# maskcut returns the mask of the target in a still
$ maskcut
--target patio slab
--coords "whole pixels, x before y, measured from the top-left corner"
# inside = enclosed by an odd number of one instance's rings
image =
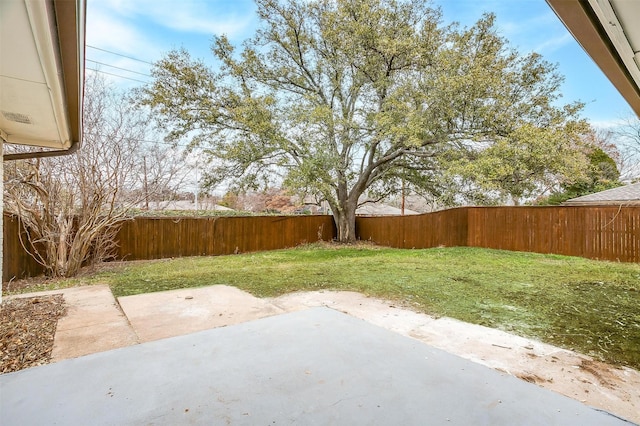
[[[248,293],[233,287],[221,285],[215,285],[206,287],[174,290],[130,296],[118,297],[118,301],[141,342],[146,342],[243,322],[283,313],[285,311],[265,300],[254,297]]]
[[[0,423],[27,425],[52,424],[80,425],[265,424],[395,424],[554,425],[629,425],[626,421],[568,398],[328,308],[314,308],[95,354],[0,376]]]

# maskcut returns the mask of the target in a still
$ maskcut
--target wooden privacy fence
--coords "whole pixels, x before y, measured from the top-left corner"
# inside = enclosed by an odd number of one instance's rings
[[[336,236],[332,216],[310,216],[223,217],[201,218],[138,218],[124,223],[117,236],[119,247],[118,258],[125,260],[153,259],[175,257],[220,255],[256,251],[280,249],[321,240],[331,240]]]
[[[640,207],[616,207],[612,206],[584,207],[568,207],[543,206],[539,207],[464,207],[424,215],[384,217],[357,217],[357,234],[361,240],[370,240],[381,245],[400,248],[425,248],[441,246],[467,246],[542,253],[551,253],[625,262],[640,262]]]
[[[402,248],[425,248],[441,246],[467,246],[579,256],[596,259],[630,262],[640,262],[640,207],[466,207],[419,215],[383,217],[358,217],[356,221],[356,233],[361,240],[370,240],[380,245]],[[292,247],[302,243],[334,239],[336,234],[332,216],[277,216],[271,217],[160,218],[138,218],[124,223],[117,237],[119,246],[118,259],[139,260],[187,256],[218,255]],[[44,270],[23,250],[18,237],[18,220],[5,214],[4,221],[4,254],[3,281],[41,274]]]
[[[584,257],[595,259],[629,262],[640,262],[640,207],[536,207],[469,209],[469,229],[468,246],[543,253],[551,253]]]
[[[281,216],[255,217],[167,218],[138,218],[124,222],[116,237],[118,245],[117,260],[138,260],[189,256],[218,255],[255,251],[279,249],[322,240],[331,240],[335,238],[335,227],[331,216]],[[3,281],[40,275],[45,271],[23,248],[19,239],[19,222],[14,216],[4,215],[4,236]]]
[[[360,240],[369,240],[384,246],[400,248],[428,248],[440,246],[467,246],[467,213],[465,208],[459,208],[418,215],[398,216],[356,217],[356,233]]]

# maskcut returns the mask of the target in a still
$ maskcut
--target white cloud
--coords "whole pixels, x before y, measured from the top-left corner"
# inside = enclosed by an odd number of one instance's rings
[[[88,3],[87,18],[86,43],[88,45],[129,55],[143,60],[152,61],[158,58],[160,49],[136,22],[122,18],[110,5],[113,0],[106,1],[101,0]]]
[[[549,11],[534,15],[526,19],[521,19],[504,22],[499,22],[499,26],[501,33],[515,45],[525,51],[534,51],[543,54],[549,54],[571,43],[573,40],[572,36],[566,31],[553,12]]]
[[[119,52],[139,55],[141,52],[146,53],[153,50],[152,45],[146,38],[143,32],[131,25],[106,14],[102,14],[92,16],[88,23],[87,27],[86,41],[88,45],[94,46],[109,50],[114,50]]]
[[[533,51],[540,53],[549,53],[557,50],[575,41],[569,32],[567,32],[560,36],[553,38],[548,39],[539,44],[533,48]]]
[[[557,24],[557,17],[551,12],[549,11],[541,14],[532,16],[524,20],[508,21],[500,24],[503,34],[507,37],[520,37],[524,35],[543,35],[540,33],[549,29],[549,27]]]
[[[93,72],[97,71],[108,81],[121,88],[129,88],[150,81],[149,77],[136,73],[149,74],[151,65],[140,61],[152,62],[160,58],[162,52],[160,47],[153,42],[143,30],[130,21],[123,19],[109,8],[107,2],[100,0],[88,3],[86,39],[87,46],[86,55],[86,64],[87,72]],[[139,60],[130,59],[119,55],[125,55]],[[93,49],[96,47],[103,50]]]
[[[169,0],[101,0],[103,7],[125,18],[132,19],[145,18],[152,21],[157,25],[182,32],[199,33],[209,35],[226,33],[230,37],[235,37],[244,33],[254,23],[254,7],[252,2],[233,0],[185,0],[181,1]]]
[[[620,127],[625,124],[625,120],[618,118],[619,119],[599,120],[590,120],[589,122],[594,128],[602,130],[612,130]]]
[[[151,65],[117,55],[124,55],[152,63],[160,58],[168,51],[184,44],[193,49],[193,39],[201,39],[196,55],[203,55],[202,46],[207,46],[212,35],[223,33],[236,40],[250,36],[255,24],[255,7],[253,1],[246,0],[88,0],[87,9],[87,64],[87,69],[97,69],[109,80],[122,87],[141,84],[132,80],[149,81],[150,78],[135,73],[149,74]],[[109,76],[107,72],[129,78]],[[116,53],[108,53],[93,47]],[[95,61],[104,63],[97,65]],[[120,70],[113,66],[125,69]]]

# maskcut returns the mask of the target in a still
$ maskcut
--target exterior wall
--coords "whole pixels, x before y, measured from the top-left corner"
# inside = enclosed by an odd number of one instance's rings
[[[0,163],[0,217],[4,218],[4,206],[3,202],[4,186],[4,163],[3,159]],[[3,277],[4,282],[3,266],[4,262],[4,231],[3,224],[4,220],[0,220],[0,277]],[[4,155],[4,144],[2,139],[0,137],[0,156]],[[2,282],[0,282],[0,304],[2,301]]]

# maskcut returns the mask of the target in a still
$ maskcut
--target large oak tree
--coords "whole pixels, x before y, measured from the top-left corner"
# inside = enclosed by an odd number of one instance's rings
[[[405,183],[430,194],[451,194],[451,186],[464,182],[486,169],[467,165],[488,149],[496,153],[510,153],[509,145],[524,149],[542,142],[541,153],[550,146],[568,156],[566,171],[555,162],[553,172],[558,179],[580,172],[581,151],[577,149],[585,124],[576,118],[582,105],[556,106],[563,77],[538,54],[521,55],[496,33],[493,14],[484,15],[473,27],[443,26],[439,10],[422,0],[256,0],[261,29],[237,51],[225,36],[215,37],[212,49],[220,68],[212,69],[183,50],[173,51],[154,65],[154,83],[141,90],[141,103],[153,107],[161,124],[172,131],[171,137],[189,137],[193,145],[202,145],[212,160],[208,175],[211,185],[225,179],[239,185],[255,185],[279,172],[289,188],[328,200],[334,216],[340,242],[355,240],[355,212],[361,198],[370,191],[382,194]],[[549,176],[543,162],[514,164],[515,155],[492,158],[489,170],[508,164],[525,169],[535,168],[535,173],[522,172],[522,179]],[[503,176],[506,191],[524,192],[521,182]],[[520,180],[520,174],[513,169],[508,173]]]

